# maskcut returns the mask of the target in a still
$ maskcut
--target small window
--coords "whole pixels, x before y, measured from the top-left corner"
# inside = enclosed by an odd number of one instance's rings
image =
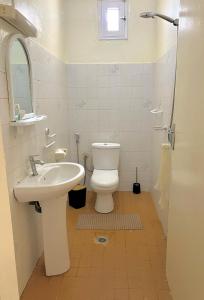
[[[99,0],[99,39],[127,39],[127,4],[125,0]]]

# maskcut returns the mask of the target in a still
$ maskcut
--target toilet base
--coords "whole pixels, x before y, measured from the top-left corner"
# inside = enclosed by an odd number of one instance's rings
[[[110,213],[114,208],[114,203],[112,193],[97,193],[97,196],[95,204],[95,210],[100,213]]]

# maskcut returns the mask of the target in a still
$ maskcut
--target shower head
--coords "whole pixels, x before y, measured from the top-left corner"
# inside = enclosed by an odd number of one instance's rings
[[[175,19],[171,18],[168,16],[162,14],[151,12],[142,12],[144,13],[140,13],[140,17],[145,18],[153,18],[158,17],[164,19],[164,20],[169,22],[173,24],[174,26],[178,26],[179,24],[179,19]]]
[[[154,18],[155,16],[156,15],[152,12],[142,12],[144,13],[140,13],[140,17],[145,18]]]

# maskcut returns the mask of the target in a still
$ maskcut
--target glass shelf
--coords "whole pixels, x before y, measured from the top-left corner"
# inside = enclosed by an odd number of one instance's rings
[[[15,127],[22,126],[28,126],[36,124],[38,122],[43,121],[47,119],[47,116],[45,115],[37,115],[31,118],[14,121],[12,121],[11,120],[10,125]]]

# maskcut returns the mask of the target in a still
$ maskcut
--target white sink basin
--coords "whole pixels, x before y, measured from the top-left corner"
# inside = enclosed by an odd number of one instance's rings
[[[44,250],[46,273],[48,276],[61,274],[67,271],[70,267],[70,262],[67,235],[67,220],[66,216],[67,194],[84,176],[84,169],[81,165],[73,163],[52,163],[50,164],[46,164],[38,168],[38,175],[34,176],[30,175],[16,185],[14,189],[15,196],[18,201],[24,203],[34,201],[39,201],[42,209],[42,222],[43,232]]]
[[[49,163],[51,164],[46,164],[38,168],[38,176],[34,176],[30,175],[16,185],[14,188],[15,195],[19,202],[43,201],[53,198],[59,197],[65,194],[81,181],[84,175],[84,169],[81,165],[73,163]]]

